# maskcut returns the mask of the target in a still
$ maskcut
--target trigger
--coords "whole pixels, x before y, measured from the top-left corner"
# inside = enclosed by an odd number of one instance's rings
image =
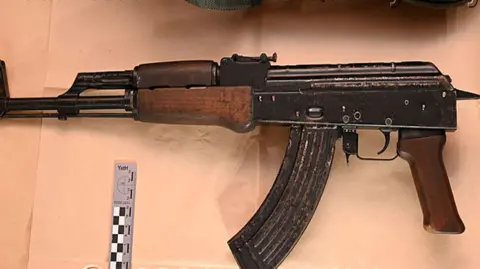
[[[380,130],[384,136],[385,140],[383,148],[378,152],[377,151],[377,155],[379,155],[383,153],[387,150],[388,147],[390,142],[390,130],[384,130],[380,129]]]

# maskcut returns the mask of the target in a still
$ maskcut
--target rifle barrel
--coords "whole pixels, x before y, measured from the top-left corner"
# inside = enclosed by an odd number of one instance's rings
[[[82,110],[95,109],[130,109],[130,104],[128,99],[124,96],[83,96],[81,97],[68,97],[38,98],[9,98],[5,99],[0,102],[1,106],[5,112],[13,111],[42,110],[57,110],[61,108],[78,109]]]

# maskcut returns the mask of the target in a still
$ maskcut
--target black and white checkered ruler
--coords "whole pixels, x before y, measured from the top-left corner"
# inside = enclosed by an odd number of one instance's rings
[[[134,207],[137,167],[135,163],[117,162],[115,165],[114,186],[113,199],[113,214],[111,240],[109,265],[109,269],[131,269],[133,233]]]

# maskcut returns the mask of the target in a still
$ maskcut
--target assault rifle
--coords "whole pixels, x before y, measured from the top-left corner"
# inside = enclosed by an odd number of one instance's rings
[[[409,62],[296,65],[273,65],[278,55],[250,57],[235,54],[230,57],[223,57],[219,63],[209,60],[188,60],[140,64],[131,70],[119,71],[78,73],[71,88],[57,97],[9,98],[5,63],[1,61],[0,115],[2,119],[29,118],[56,118],[66,120],[71,117],[127,117],[137,121],[164,124],[218,125],[239,133],[249,132],[258,125],[275,124],[289,127],[291,131],[283,162],[273,186],[258,210],[240,231],[229,240],[228,244],[238,265],[243,269],[277,268],[294,248],[310,221],[322,196],[332,165],[336,141],[342,137],[342,147],[347,159],[352,155],[364,160],[392,160],[399,156],[409,163],[423,214],[423,226],[428,232],[458,234],[463,233],[465,228],[457,210],[442,156],[447,133],[457,129],[457,100],[479,99],[480,95],[456,89],[448,75],[444,75],[432,62]],[[382,155],[389,145],[391,132],[398,131],[396,155],[390,158],[366,158],[358,153],[358,129],[380,130],[385,136],[385,145],[377,154]],[[107,90],[124,89],[124,95],[90,96],[86,93],[87,89]]]

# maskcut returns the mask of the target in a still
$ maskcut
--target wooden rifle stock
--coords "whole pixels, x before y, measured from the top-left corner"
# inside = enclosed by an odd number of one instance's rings
[[[252,92],[251,87],[233,87],[212,87],[190,88],[171,88],[143,89],[139,90],[135,101],[137,113],[136,120],[146,122],[173,124],[214,125],[225,127],[236,132],[246,132],[250,130],[254,127],[252,116]]]

